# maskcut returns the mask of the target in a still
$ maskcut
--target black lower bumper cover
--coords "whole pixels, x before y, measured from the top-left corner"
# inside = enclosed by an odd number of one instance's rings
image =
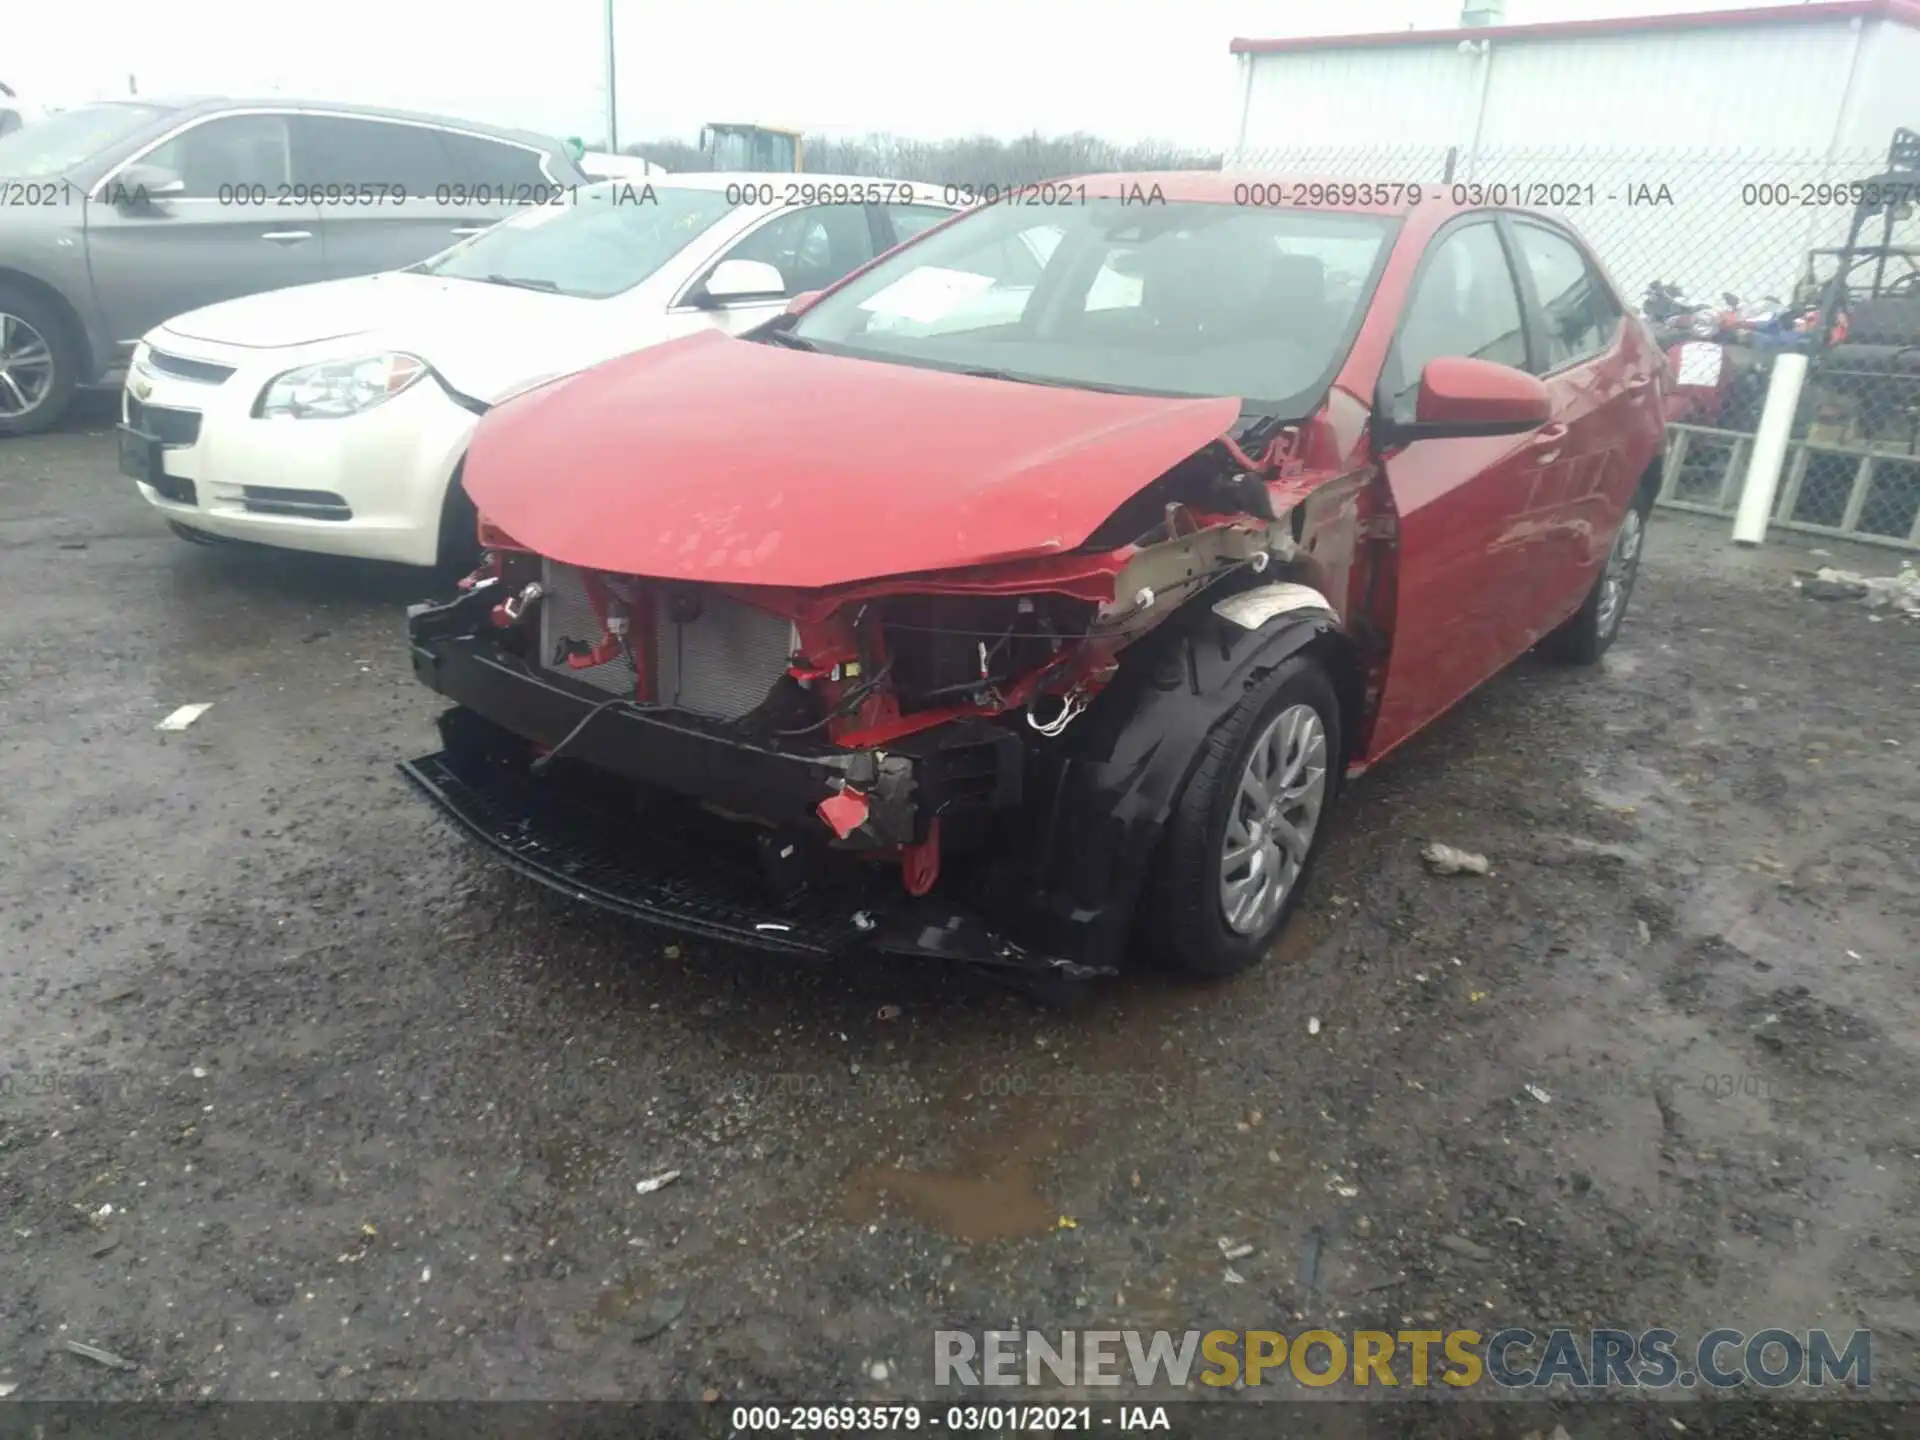
[[[565,684],[472,638],[420,636],[417,624],[412,659],[420,681],[510,735],[553,747],[572,736],[567,755],[602,770],[785,824],[803,824],[825,829],[815,808],[845,785],[857,786],[869,798],[869,816],[854,838],[874,848],[918,840],[915,767],[909,759],[875,752],[781,753],[718,736],[680,719],[632,707],[592,714],[604,697]]]
[[[908,897],[891,874],[879,874],[865,888],[811,887],[785,899],[770,896],[750,858],[716,851],[667,818],[655,823],[640,815],[617,820],[509,768],[446,750],[400,765],[405,776],[471,837],[485,844],[520,873],[573,898],[680,932],[796,958],[824,959],[864,950],[1076,980],[1113,972],[1030,953],[993,933],[977,915],[934,900]]]

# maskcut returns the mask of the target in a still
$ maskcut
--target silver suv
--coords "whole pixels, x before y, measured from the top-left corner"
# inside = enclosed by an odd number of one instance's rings
[[[94,104],[58,112],[0,138],[0,435],[31,433],[53,425],[77,388],[116,384],[140,335],[171,316],[224,299],[308,282],[395,269],[429,257],[528,204],[565,203],[586,178],[560,142],[537,135],[386,109],[282,100],[161,102],[142,99]]]

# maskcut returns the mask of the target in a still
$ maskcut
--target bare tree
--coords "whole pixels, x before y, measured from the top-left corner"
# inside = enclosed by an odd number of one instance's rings
[[[707,159],[696,146],[676,139],[668,138],[630,144],[624,147],[624,153],[644,159],[670,172],[699,172],[708,169]]]
[[[804,140],[804,162],[809,173],[867,175],[954,185],[1001,186],[1027,184],[1079,174],[1124,171],[1221,168],[1222,156],[1189,150],[1166,142],[1152,141],[1122,144],[1084,133],[1049,137],[1036,132],[1012,141],[983,136],[934,141],[900,137],[888,132],[875,132],[857,139],[810,136]],[[694,146],[670,137],[628,145],[625,150],[672,171],[703,171],[709,168],[706,157]]]

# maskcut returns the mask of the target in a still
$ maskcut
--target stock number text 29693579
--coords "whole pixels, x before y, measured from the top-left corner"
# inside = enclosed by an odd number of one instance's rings
[[[397,182],[310,183],[228,183],[218,187],[213,198],[220,206],[271,207],[318,205],[370,206],[400,206],[411,202],[458,206],[491,205],[519,207],[571,204],[578,199],[579,186],[544,183],[533,184],[443,183],[430,188],[411,189]]]
[[[1415,182],[1289,181],[1245,181],[1234,186],[1233,203],[1243,206],[1289,208],[1312,208],[1416,204],[1436,192]]]

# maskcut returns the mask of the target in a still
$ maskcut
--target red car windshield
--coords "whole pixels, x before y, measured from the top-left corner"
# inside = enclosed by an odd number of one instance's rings
[[[911,244],[811,307],[788,332],[824,351],[880,361],[989,373],[1012,380],[1154,394],[1239,397],[1247,410],[1298,416],[1313,409],[1352,342],[1396,222],[1375,216],[1193,203],[1129,203],[1113,198],[1064,207],[987,206]]]

